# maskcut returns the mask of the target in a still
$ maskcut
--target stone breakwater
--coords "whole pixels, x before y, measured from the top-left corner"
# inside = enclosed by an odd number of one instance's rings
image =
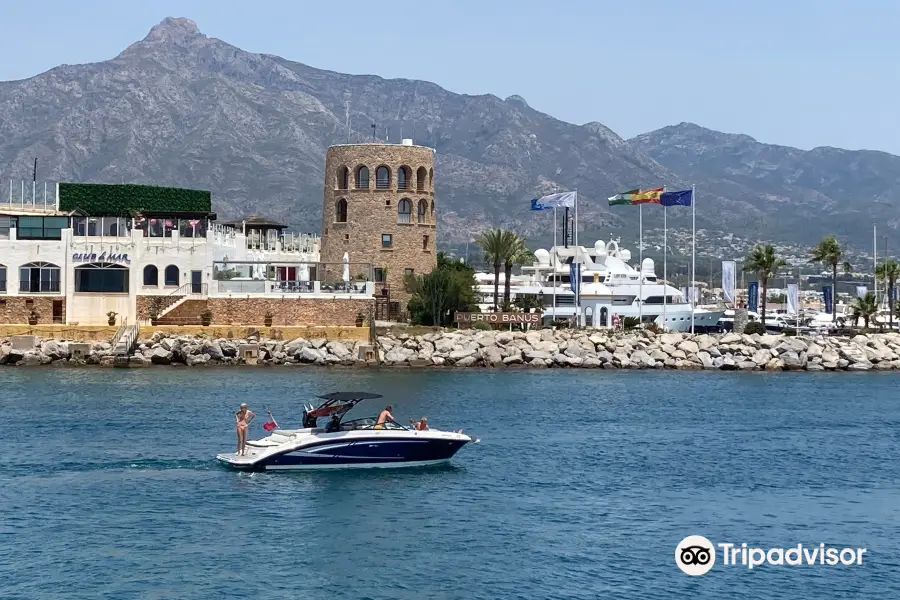
[[[379,336],[376,349],[365,342],[347,342],[300,338],[288,342],[264,339],[212,339],[199,336],[171,336],[159,332],[138,343],[133,357],[115,357],[109,342],[77,343],[40,338],[33,349],[17,349],[10,339],[0,339],[0,365],[88,364],[109,366],[270,364],[275,365],[373,365],[427,367],[546,367],[632,369],[670,369],[851,371],[900,370],[900,333],[861,334],[854,337],[795,338],[776,335],[745,335],[732,333],[721,335],[656,334],[644,331],[619,333],[552,330],[524,332],[465,330],[412,335],[397,332]]]

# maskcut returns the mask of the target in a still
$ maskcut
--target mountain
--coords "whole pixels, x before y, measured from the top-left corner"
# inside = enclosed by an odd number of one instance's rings
[[[527,211],[530,198],[554,191],[577,189],[584,239],[617,232],[632,241],[638,232],[635,207],[608,207],[606,197],[629,188],[666,186],[674,190],[698,182],[700,195],[697,223],[711,241],[729,231],[750,239],[814,238],[831,231],[859,237],[875,213],[896,224],[896,209],[888,205],[890,173],[899,173],[894,156],[826,149],[807,152],[762,145],[745,136],[730,136],[683,124],[625,141],[601,123],[569,124],[532,109],[520,96],[459,95],[425,81],[344,74],[318,69],[272,55],[250,53],[203,34],[189,19],[167,18],[112,60],[86,65],[64,65],[23,81],[0,82],[0,177],[19,179],[30,176],[34,156],[39,159],[39,179],[108,183],[145,183],[209,189],[221,219],[259,212],[306,231],[319,232],[325,149],[332,144],[371,139],[373,122],[379,138],[399,143],[401,136],[435,148],[440,241],[464,243],[475,230],[504,225],[543,242],[553,235],[549,215]],[[690,209],[672,209],[666,214],[671,228],[690,227]],[[663,225],[660,207],[643,210],[646,233]]]
[[[775,237],[811,243],[830,233],[864,248],[871,248],[873,223],[879,224],[879,234],[894,233],[900,224],[900,157],[886,153],[866,150],[853,151],[821,146],[807,151],[795,148],[761,143],[746,135],[724,133],[707,129],[691,123],[682,123],[637,136],[628,142],[632,147],[648,155],[668,169],[697,184],[700,190],[709,190],[733,200],[745,202],[766,214],[765,230]]]

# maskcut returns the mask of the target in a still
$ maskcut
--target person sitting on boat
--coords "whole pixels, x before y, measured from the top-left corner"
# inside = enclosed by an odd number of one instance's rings
[[[413,430],[417,430],[418,428],[418,422],[414,421],[414,419],[410,418],[409,421],[408,429]]]
[[[331,419],[326,427],[326,433],[331,433],[340,431],[340,416],[336,414],[332,415]]]
[[[380,414],[374,428],[377,429],[384,429],[384,423],[388,420],[393,421],[393,417],[391,413],[392,409],[392,405],[387,405],[384,410]]]
[[[416,429],[420,431],[428,430],[429,428],[427,421],[427,416],[423,416],[416,424]]]
[[[247,431],[249,424],[256,415],[251,411],[249,409],[246,403],[242,403],[235,415],[238,442],[236,455],[245,455]]]

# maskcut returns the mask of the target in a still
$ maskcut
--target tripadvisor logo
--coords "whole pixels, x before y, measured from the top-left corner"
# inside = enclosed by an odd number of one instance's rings
[[[832,547],[821,544],[806,547],[803,543],[786,548],[779,547],[766,549],[748,546],[745,542],[739,545],[732,543],[724,543],[714,544],[705,537],[693,535],[685,538],[675,547],[675,564],[687,575],[696,576],[703,575],[710,571],[716,562],[718,547],[722,566],[742,565],[750,569],[763,565],[782,566],[797,566],[802,565],[815,566],[860,565],[867,548]]]

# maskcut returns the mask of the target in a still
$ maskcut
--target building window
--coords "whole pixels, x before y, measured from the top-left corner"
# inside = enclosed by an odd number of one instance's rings
[[[428,203],[426,200],[422,199],[418,203],[417,213],[418,215],[418,223],[425,223],[427,219]]]
[[[392,235],[390,234],[382,234],[382,247],[383,249],[387,249],[392,247]]]
[[[336,184],[337,182],[337,188],[341,190],[345,190],[349,189],[349,168],[343,166],[338,169]]]
[[[414,275],[414,269],[410,268],[405,268],[404,271],[404,277],[409,277]]]
[[[38,262],[29,263],[20,267],[20,292],[29,293],[58,293],[60,290],[60,268],[52,263]]]
[[[10,235],[10,229],[16,227],[16,220],[14,217],[10,217],[0,216],[0,239],[9,239]]]
[[[406,199],[401,199],[398,203],[398,223],[411,223],[411,204],[410,200]]]
[[[397,186],[397,190],[405,190],[409,189],[409,181],[411,177],[411,172],[409,168],[405,166],[403,166],[398,169],[397,177],[398,175]]]
[[[6,293],[7,289],[7,276],[6,278],[7,271],[5,266],[0,265],[0,292]]]
[[[344,241],[349,241],[350,239],[350,235],[348,234],[344,234]]]
[[[356,176],[356,189],[369,189],[369,172],[368,168],[364,166],[357,167]]]
[[[374,281],[377,283],[385,283],[385,275],[384,268],[380,267],[374,267]]]
[[[425,191],[426,187],[427,171],[424,167],[420,167],[417,171],[416,183],[417,187],[417,191]]]
[[[390,208],[392,203],[390,199],[386,199],[385,202],[385,208]]]
[[[348,204],[346,199],[340,199],[336,204],[335,218],[335,222],[342,223],[346,223],[348,219],[347,218],[347,212]]]
[[[428,235],[424,235],[423,238],[423,250],[428,250],[429,238],[429,236]]]
[[[143,271],[143,285],[149,287],[158,287],[158,270],[156,266],[152,265],[146,265]]]
[[[390,170],[385,166],[381,166],[376,169],[376,189],[390,189]]]
[[[179,268],[174,265],[170,265],[165,268],[164,275],[164,285],[168,287],[175,287],[179,286],[180,282],[180,275]]]
[[[92,263],[75,268],[75,292],[82,293],[114,293],[125,294],[129,292],[129,269],[121,265],[106,263]]]
[[[42,217],[22,216],[18,217],[17,232],[17,238],[24,240],[38,240],[42,239],[55,240],[60,240],[62,236],[61,231],[69,227],[68,217]]]

